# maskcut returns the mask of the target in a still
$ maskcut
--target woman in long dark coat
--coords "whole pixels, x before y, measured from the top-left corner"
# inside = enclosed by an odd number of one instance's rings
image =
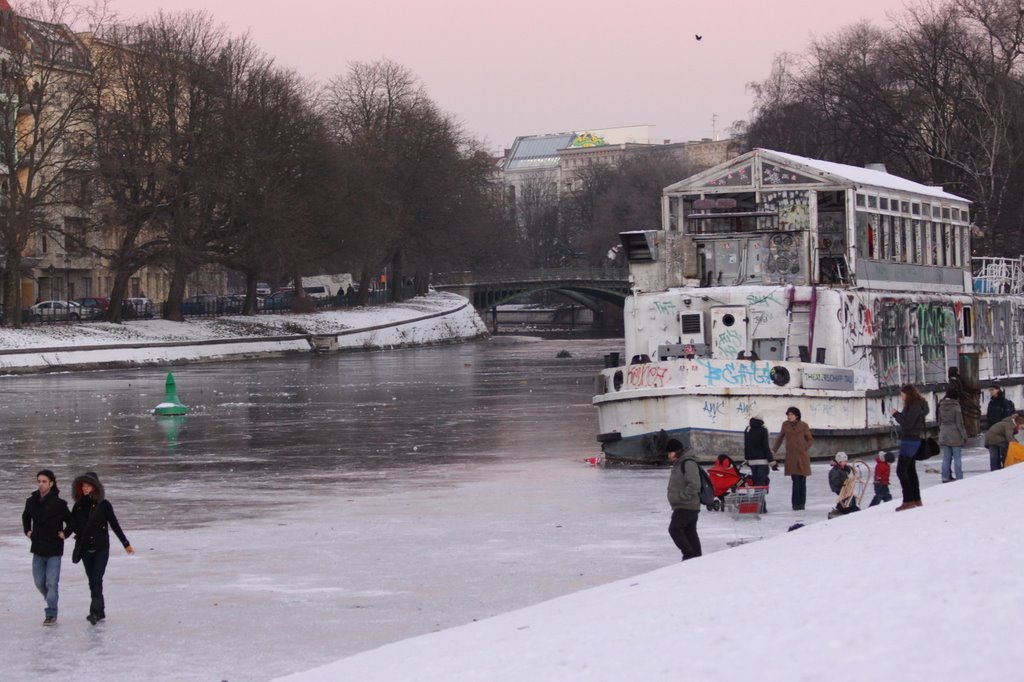
[[[74,480],[72,495],[75,502],[72,512],[76,529],[75,534],[76,538],[73,559],[76,563],[81,560],[88,579],[91,597],[90,612],[86,619],[94,625],[105,618],[105,606],[103,594],[103,579],[108,561],[110,545],[108,528],[112,529],[128,553],[133,554],[134,550],[121,528],[111,504],[105,497],[104,488],[95,473],[88,472]]]
[[[793,510],[804,510],[806,502],[806,479],[811,473],[809,450],[813,440],[809,426],[801,420],[802,415],[798,407],[792,406],[786,410],[786,421],[781,425],[779,433],[772,446],[772,451],[777,457],[780,446],[785,445],[785,465],[784,474],[792,478],[792,493],[791,500]]]
[[[927,416],[930,410],[928,403],[913,384],[907,384],[901,390],[902,410],[893,409],[891,414],[899,425],[900,443],[897,470],[897,475],[903,491],[903,503],[895,510],[899,511],[922,506],[920,486],[916,468],[915,456],[922,445],[922,439],[926,437],[925,426]]]

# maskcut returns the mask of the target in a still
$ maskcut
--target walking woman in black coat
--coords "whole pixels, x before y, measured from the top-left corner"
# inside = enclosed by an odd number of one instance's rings
[[[103,593],[103,577],[108,563],[110,546],[108,528],[112,529],[128,554],[133,554],[134,550],[122,530],[110,502],[105,499],[104,489],[95,473],[88,472],[75,479],[73,486],[73,498],[75,503],[71,513],[75,521],[76,537],[73,559],[75,563],[81,560],[88,579],[91,597],[90,612],[86,619],[93,625],[105,618],[105,607]]]

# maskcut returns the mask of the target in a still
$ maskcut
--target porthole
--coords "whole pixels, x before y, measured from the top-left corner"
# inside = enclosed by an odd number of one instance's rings
[[[722,323],[727,327],[732,327],[735,323],[735,317],[731,314],[725,314],[722,318]]]
[[[790,380],[790,374],[789,370],[781,366],[775,366],[770,371],[770,379],[778,386],[786,386]]]

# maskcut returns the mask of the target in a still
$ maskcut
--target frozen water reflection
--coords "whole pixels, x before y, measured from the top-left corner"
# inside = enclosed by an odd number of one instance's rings
[[[118,498],[138,503],[136,523],[168,518],[172,525],[191,525],[230,506],[233,514],[264,511],[260,491],[303,492],[328,486],[336,494],[361,494],[458,476],[471,476],[478,467],[500,460],[546,460],[594,451],[595,420],[589,402],[591,378],[609,341],[576,342],[578,358],[557,360],[554,356],[567,342],[512,343],[504,341],[383,353],[347,354],[175,368],[180,397],[192,409],[186,418],[154,418],[150,411],[163,397],[165,371],[155,369],[4,378],[5,410],[4,479],[18,489],[44,461],[58,471],[77,472],[96,467],[107,478],[121,482]],[[154,510],[153,499],[172,505],[180,514]],[[194,500],[203,500],[207,514],[189,513]]]
[[[81,679],[266,680],[403,638],[467,622],[673,563],[680,557],[668,538],[664,470],[602,470],[581,463],[595,453],[596,414],[590,404],[593,376],[615,341],[499,342],[463,346],[175,368],[180,397],[193,411],[178,428],[162,429],[150,412],[163,396],[164,373],[155,369],[4,378],[4,435],[0,468],[2,514],[11,530],[0,539],[0,614],[4,619],[2,672],[5,679]],[[38,468],[54,467],[67,497],[72,476],[90,468],[99,472],[138,555],[113,554],[107,574],[107,621],[93,628],[87,624],[88,592],[82,569],[64,560],[58,627],[42,628],[42,599],[32,588],[29,552],[17,520]],[[707,552],[785,531],[791,523],[823,520],[831,501],[822,465],[814,465],[807,513],[788,512],[788,480],[773,476],[772,512],[759,520],[702,513],[699,530]],[[977,450],[964,463],[969,473],[987,469],[984,450]],[[554,359],[561,348],[571,349],[574,359]],[[923,487],[939,477],[922,472]]]

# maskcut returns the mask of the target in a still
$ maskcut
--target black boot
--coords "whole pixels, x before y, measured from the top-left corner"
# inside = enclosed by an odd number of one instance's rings
[[[100,620],[104,619],[104,606],[102,598],[92,598],[90,606],[90,611],[87,620],[94,625]]]

